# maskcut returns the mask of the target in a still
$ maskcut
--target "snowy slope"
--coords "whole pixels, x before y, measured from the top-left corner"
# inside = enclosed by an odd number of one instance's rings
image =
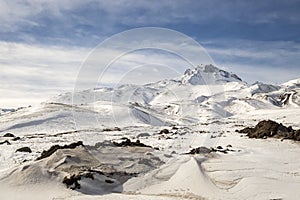
[[[270,119],[299,129],[300,111],[300,79],[291,81],[281,85],[273,85],[257,82],[251,85],[243,81],[236,75],[220,69],[212,65],[201,65],[196,68],[188,70],[180,77],[170,80],[165,80],[141,86],[137,85],[120,85],[114,88],[98,88],[59,95],[37,106],[24,108],[13,112],[0,112],[0,159],[4,162],[0,162],[0,199],[32,199],[32,193],[40,194],[36,199],[42,196],[38,191],[47,191],[49,199],[57,198],[68,199],[198,199],[204,198],[211,199],[293,199],[299,196],[300,176],[300,163],[296,160],[300,152],[298,142],[274,140],[252,140],[235,133],[236,129],[255,125],[259,120]],[[70,175],[88,167],[115,170],[125,169],[137,175],[124,183],[118,182],[111,183],[113,178],[95,174],[95,180],[85,178],[80,181],[83,187],[75,191],[69,190],[61,183],[65,174]],[[87,147],[80,149],[60,151],[45,160],[34,161],[42,152],[55,144],[63,145],[82,140]],[[216,152],[212,154],[193,156],[184,154],[199,146],[230,148],[227,154]],[[119,141],[124,136],[134,141],[138,140],[155,148],[115,147],[109,141]],[[25,146],[31,147],[32,153],[16,152],[16,150]],[[105,194],[112,190],[128,194]],[[16,137],[4,137],[4,133],[13,133]],[[23,194],[15,194],[15,190],[28,191]],[[97,196],[86,196],[96,191]]]
[[[229,82],[234,82],[239,81],[237,82],[242,82],[242,79],[240,78],[236,75],[220,69],[216,67],[213,65],[200,65],[194,69],[189,69],[185,71],[183,78],[182,76],[181,81],[184,85],[184,83],[188,83],[192,85],[200,85],[217,84]]]
[[[203,123],[234,115],[262,109],[278,109],[286,107],[299,107],[300,103],[300,98],[298,94],[299,88],[299,80],[295,80],[279,86],[265,84],[260,82],[250,85],[244,82],[236,75],[217,68],[212,65],[200,65],[194,69],[187,70],[184,75],[173,80],[166,80],[141,86],[135,85],[121,85],[114,88],[99,88],[86,90],[73,93],[65,93],[51,99],[35,108],[28,108],[1,118],[0,130],[5,131],[11,130],[22,133],[29,132],[49,132],[43,127],[47,127],[53,132],[58,132],[59,130],[68,131],[76,129],[84,129],[110,127],[118,126],[123,127],[134,125],[158,125],[160,126],[168,124],[192,124]]]

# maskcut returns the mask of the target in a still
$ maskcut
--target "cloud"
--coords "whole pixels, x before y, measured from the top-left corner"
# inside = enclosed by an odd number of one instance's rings
[[[105,73],[100,82],[90,83],[91,79],[88,75],[85,80],[87,84],[83,86],[109,85],[128,83],[138,84],[157,81],[162,79],[178,77],[187,68],[193,67],[184,60],[171,52],[166,52],[162,49],[141,49],[124,55],[122,49],[118,49],[119,46],[114,46],[92,53],[90,48],[58,46],[53,46],[31,45],[20,43],[0,42],[0,107],[6,107],[25,106],[31,104],[35,104],[50,98],[57,94],[69,91],[73,91],[79,70],[86,65],[92,65],[90,74],[100,77],[105,66],[100,57],[105,57],[116,56],[116,60],[111,65]],[[299,78],[300,74],[299,62],[300,56],[300,47],[298,43],[288,42],[259,42],[243,40],[222,41],[218,40],[202,42],[216,63],[223,69],[234,72],[249,82],[261,81],[271,83],[281,83],[295,78]],[[174,48],[183,49],[184,41],[175,40],[179,43],[167,43],[163,45],[169,49]],[[186,53],[200,57],[195,46],[187,46],[188,51]],[[123,41],[128,45],[133,41]]]
[[[282,83],[292,79],[299,78],[300,74],[300,70],[299,66],[300,60],[300,44],[289,41],[269,41],[267,42],[263,41],[233,40],[221,41],[215,40],[217,41],[207,41],[204,45],[216,63],[221,66],[226,67],[236,73],[241,75],[247,82],[262,81],[272,83]]]
[[[61,43],[81,45],[93,45],[110,35],[130,28],[144,26],[161,26],[171,28],[191,34],[199,38],[203,36],[212,37],[226,37],[230,36],[260,38],[271,37],[286,38],[298,40],[297,33],[299,33],[300,13],[298,12],[299,2],[294,0],[288,1],[271,0],[261,1],[235,1],[209,0],[201,0],[203,1],[191,0],[182,1],[176,0],[161,0],[147,1],[121,0],[117,1],[103,0],[104,1],[92,0],[83,1],[77,0],[55,0],[51,1],[43,0],[11,0],[11,1],[0,1],[0,22],[1,26],[0,35],[1,40],[14,41],[19,41],[35,43]],[[7,35],[9,32],[14,34]]]
[[[299,68],[270,68],[269,66],[261,65],[243,65],[236,63],[227,63],[229,67],[226,69],[232,71],[237,74],[244,80],[251,84],[257,81],[273,84],[281,84],[290,80],[297,79],[299,79],[300,75],[300,71]]]
[[[5,105],[11,105],[22,102],[23,105],[40,100],[45,100],[55,93],[59,93],[67,91],[73,91],[74,87],[81,90],[97,87],[97,80],[102,77],[100,85],[111,85],[117,83],[128,83],[143,84],[156,81],[167,78],[173,78],[178,76],[184,72],[186,68],[190,68],[191,64],[210,63],[211,59],[203,48],[199,47],[195,41],[177,32],[164,29],[151,29],[137,29],[131,32],[126,32],[113,36],[111,40],[107,40],[99,46],[92,50],[88,48],[64,46],[32,45],[22,43],[0,42],[0,90],[7,95],[1,97],[0,102],[1,108]],[[19,95],[18,99],[15,98],[17,94]]]
[[[35,46],[24,44],[0,42],[0,89],[1,93],[0,102],[0,107],[7,106],[23,106],[43,101],[48,98],[57,93],[72,90],[77,73],[78,70],[82,61],[88,53],[88,49],[80,48],[73,49],[53,46],[51,47],[39,46]]]
[[[128,84],[136,84],[141,85],[166,79],[173,79],[182,75],[187,68],[192,68],[192,66],[186,61],[176,55],[162,50],[157,50],[145,49],[129,53],[122,56],[117,60],[110,64],[110,65],[102,76],[98,83],[99,86],[109,84],[113,85]]]

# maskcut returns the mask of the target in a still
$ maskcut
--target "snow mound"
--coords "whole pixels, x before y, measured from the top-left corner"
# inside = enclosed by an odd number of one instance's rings
[[[252,95],[260,93],[267,93],[276,91],[280,89],[282,87],[270,84],[266,84],[261,82],[258,82],[254,83],[254,84],[250,86],[250,88]]]
[[[13,187],[28,185],[36,185],[59,184],[67,189],[68,188],[84,194],[97,195],[107,194],[113,192],[122,192],[122,184],[132,177],[145,174],[145,173],[158,167],[164,163],[159,157],[155,156],[151,153],[154,149],[147,147],[132,146],[128,147],[117,147],[112,143],[104,145],[98,144],[95,146],[78,146],[74,148],[69,148],[66,146],[61,149],[57,149],[54,153],[47,157],[39,159],[35,161],[21,165],[10,171],[7,174],[0,178],[0,184],[8,184]],[[117,156],[110,156],[112,155],[119,155]]]
[[[153,195],[164,194],[177,195],[182,193],[192,195],[205,197],[207,196],[212,197],[213,193],[216,197],[219,192],[217,188],[211,181],[201,166],[201,160],[196,160],[193,156],[186,162],[182,163],[172,176],[168,180],[161,183],[149,186],[139,191],[143,194],[149,194]],[[169,170],[165,170],[165,173],[169,173]],[[162,173],[160,176],[164,176]]]
[[[298,88],[300,88],[300,79],[293,79],[295,80],[291,80],[287,82],[282,84],[283,87],[291,89]]]

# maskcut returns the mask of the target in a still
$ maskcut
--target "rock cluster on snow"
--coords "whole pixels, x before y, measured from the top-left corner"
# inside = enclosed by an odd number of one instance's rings
[[[23,147],[18,149],[17,148],[16,152],[23,152],[32,153],[32,150],[28,147]]]
[[[46,158],[50,156],[54,153],[59,149],[73,149],[77,147],[78,146],[83,146],[83,145],[82,141],[78,141],[80,142],[76,142],[69,145],[59,146],[61,145],[55,145],[53,146],[48,150],[43,151],[40,157],[37,158],[37,160],[42,160],[40,159]]]
[[[300,141],[300,130],[295,131],[291,126],[287,127],[280,123],[270,120],[266,120],[259,122],[254,128],[248,127],[247,127],[241,130],[238,130],[239,133],[246,133],[249,138],[263,138],[272,137],[285,139],[289,139],[293,140]]]
[[[4,137],[14,137],[16,136],[11,133],[7,133],[2,136]]]
[[[226,154],[229,152],[235,152],[235,150],[229,148],[233,147],[231,145],[227,145],[226,149],[221,146],[217,146],[216,148],[208,148],[204,146],[201,146],[197,148],[195,148],[191,150],[189,150],[191,151],[185,154],[192,154],[190,155],[199,154],[208,154],[214,152],[218,152]]]
[[[118,147],[124,147],[129,146],[133,147],[131,146],[145,147],[152,148],[151,146],[147,145],[144,144],[139,141],[141,140],[136,140],[136,142],[132,142],[130,139],[126,138],[123,139],[125,140],[119,143],[117,142],[113,142],[114,145]]]

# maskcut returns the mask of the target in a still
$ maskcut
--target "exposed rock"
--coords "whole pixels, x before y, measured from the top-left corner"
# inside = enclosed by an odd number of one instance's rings
[[[78,182],[80,179],[81,181],[81,177],[82,176],[78,175],[73,174],[73,175],[69,177],[65,176],[67,177],[64,177],[63,182],[67,187],[74,190],[76,189],[80,189],[81,186],[80,185]]]
[[[65,176],[62,182],[67,186],[67,188],[74,190],[78,190],[85,186],[81,186],[80,183],[83,179],[88,179],[95,180],[95,184],[99,184],[99,181],[104,183],[104,182],[109,185],[113,184],[115,184],[110,187],[113,187],[119,184],[123,184],[125,182],[129,179],[138,175],[134,173],[118,172],[104,172],[95,170],[87,169],[84,171],[78,172],[77,174],[73,174],[71,175]],[[96,180],[97,175],[100,175],[101,177],[100,179]]]
[[[11,133],[5,133],[7,134],[3,135],[3,137],[14,137],[16,136]]]
[[[212,150],[206,147],[203,146],[193,149],[188,153],[186,154],[207,154],[212,152]]]
[[[48,150],[43,151],[40,157],[37,158],[37,160],[42,160],[40,159],[46,158],[50,156],[54,153],[59,149],[74,149],[78,146],[84,146],[82,142],[83,141],[79,141],[75,143],[71,143],[70,145],[59,146],[61,145],[55,145],[53,146]]]
[[[269,137],[272,137],[286,139],[290,139],[298,141],[300,141],[300,130],[296,131],[290,126],[288,127],[274,121],[268,120],[269,121],[265,120],[260,122],[253,128],[247,127],[241,130],[240,130],[236,132],[242,133],[246,133],[249,138],[258,138],[265,139]]]
[[[227,148],[226,149],[221,146],[219,146],[215,148],[210,148],[210,149],[206,147],[203,146],[193,149],[188,153],[185,154],[208,154],[212,152],[218,152],[226,154],[230,151],[231,152],[235,152],[235,150],[231,150]]]
[[[119,147],[133,146],[144,147],[152,148],[151,146],[147,145],[144,144],[139,141],[141,140],[136,140],[136,142],[132,142],[131,140],[127,138],[122,138],[125,140],[119,143],[115,142],[112,143],[116,146]]]
[[[211,151],[214,152],[218,152],[226,154],[229,152],[227,151],[233,151],[235,150],[224,149],[220,146],[216,147],[218,148],[211,148]]]
[[[141,133],[137,135],[137,138],[144,137],[149,137],[151,135],[148,133]]]
[[[23,147],[18,149],[17,148],[16,152],[23,152],[32,153],[32,150],[28,147]]]
[[[7,140],[0,142],[0,145],[7,143],[5,144],[10,145],[12,144]]]
[[[14,137],[12,140],[12,141],[16,141],[22,139],[19,137]]]
[[[110,184],[114,183],[114,181],[106,179],[105,182]]]
[[[295,131],[293,134],[289,134],[291,135],[283,139],[292,139],[298,141],[300,141],[300,130]]]
[[[169,134],[171,132],[167,129],[164,129],[160,131],[159,134]]]
[[[106,128],[102,130],[104,131],[120,131],[122,130],[118,127],[113,127],[115,128]]]
[[[80,142],[68,145],[51,147],[50,150],[44,152],[43,156],[50,156],[45,159],[39,158],[38,161],[28,163],[26,166],[20,166],[9,175],[5,180],[14,180],[18,176],[16,184],[21,184],[36,183],[37,177],[39,184],[43,184],[45,180],[47,182],[50,177],[64,184],[68,188],[89,195],[109,193],[119,191],[119,187],[121,190],[123,184],[133,177],[142,176],[164,164],[160,157],[154,156],[152,153],[154,149],[146,148],[137,148],[117,147],[111,143],[109,146],[101,146],[97,149],[90,146],[77,146],[83,144]],[[134,142],[129,141],[133,144],[141,146],[140,141]],[[59,152],[54,153],[57,148]]]

